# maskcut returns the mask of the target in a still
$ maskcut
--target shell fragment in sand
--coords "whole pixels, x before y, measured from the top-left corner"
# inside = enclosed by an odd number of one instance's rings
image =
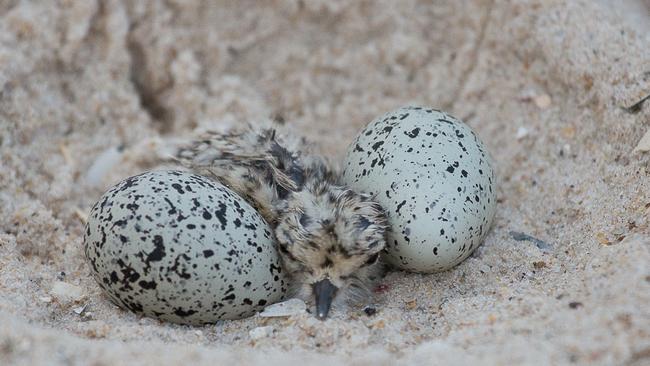
[[[636,152],[646,152],[650,151],[650,130],[648,130],[639,142],[633,151],[633,153]]]
[[[87,307],[87,304],[85,305],[73,308],[72,310],[75,314],[79,315],[83,315],[81,314],[84,313]]]
[[[273,304],[266,307],[259,315],[262,317],[286,317],[303,313],[306,311],[306,305],[303,300],[295,298],[282,302]]]

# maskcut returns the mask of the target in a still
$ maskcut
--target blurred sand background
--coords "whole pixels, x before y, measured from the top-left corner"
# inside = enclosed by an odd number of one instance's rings
[[[575,0],[313,1],[309,0],[243,1],[31,1],[0,0],[0,365],[273,364],[469,364],[555,364],[650,365],[650,153],[635,148],[650,127],[650,101],[629,109],[650,93],[650,0]],[[450,272],[429,275],[390,273],[383,282],[386,290],[378,295],[378,313],[370,318],[361,312],[336,315],[326,323],[304,315],[266,321],[257,317],[196,328],[143,319],[112,306],[90,277],[82,252],[83,218],[106,188],[127,176],[155,167],[155,157],[167,144],[207,128],[225,128],[272,117],[311,139],[321,152],[338,161],[357,131],[376,116],[410,102],[441,108],[464,120],[483,138],[495,161],[499,179],[498,212],[493,230],[476,253]],[[549,244],[550,250],[541,250],[532,242],[514,240],[511,231],[527,233]],[[248,332],[262,325],[275,329],[266,337],[252,339]]]

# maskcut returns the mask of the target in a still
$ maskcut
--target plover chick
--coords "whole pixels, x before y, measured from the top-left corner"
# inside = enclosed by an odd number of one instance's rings
[[[387,224],[384,209],[369,196],[357,193],[340,183],[338,174],[322,157],[309,153],[305,141],[267,126],[261,127],[249,126],[243,130],[225,133],[209,132],[178,150],[175,158],[189,169],[217,180],[235,191],[257,208],[273,228],[284,269],[291,275],[296,296],[315,305],[318,319],[326,319],[332,304],[342,307],[359,303],[365,304],[371,301],[373,287],[381,272],[380,253],[385,247]]]

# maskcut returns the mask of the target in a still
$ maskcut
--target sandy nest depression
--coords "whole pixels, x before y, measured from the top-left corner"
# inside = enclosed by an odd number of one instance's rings
[[[464,364],[475,360],[487,364],[648,364],[650,360],[650,153],[635,148],[650,126],[650,103],[636,104],[650,93],[650,1],[501,1],[497,0],[437,1],[273,1],[269,2],[91,1],[26,2],[7,0],[0,2],[0,364],[203,364],[343,361],[353,364]],[[225,128],[270,117],[282,121],[314,141],[323,153],[338,160],[357,131],[376,116],[410,102],[441,108],[466,121],[482,137],[494,158],[499,179],[498,212],[494,228],[474,255],[450,272],[428,275],[392,273],[383,280],[387,290],[378,295],[379,312],[371,318],[362,313],[337,314],[325,323],[306,315],[267,321],[257,317],[202,327],[178,326],[136,316],[113,306],[89,277],[81,242],[84,215],[107,187],[125,177],[155,167],[154,157],[169,142],[207,128]],[[534,243],[514,240],[511,231],[527,233],[550,244],[551,250],[540,250]],[[248,331],[263,324],[275,328],[271,336],[252,341]],[[59,282],[69,285],[66,298],[52,288]]]

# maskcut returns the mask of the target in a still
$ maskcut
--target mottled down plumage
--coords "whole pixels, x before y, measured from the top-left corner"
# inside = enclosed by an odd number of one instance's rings
[[[322,319],[326,318],[331,304],[337,307],[354,304],[370,303],[372,296],[372,288],[381,271],[379,256],[385,245],[387,222],[383,208],[368,196],[353,191],[339,182],[339,174],[323,159],[310,153],[304,140],[280,133],[273,127],[261,128],[250,126],[242,130],[225,133],[209,132],[178,150],[175,158],[183,165],[193,171],[219,181],[239,194],[255,207],[273,227],[284,269],[291,275],[296,296],[316,305],[316,315]]]

